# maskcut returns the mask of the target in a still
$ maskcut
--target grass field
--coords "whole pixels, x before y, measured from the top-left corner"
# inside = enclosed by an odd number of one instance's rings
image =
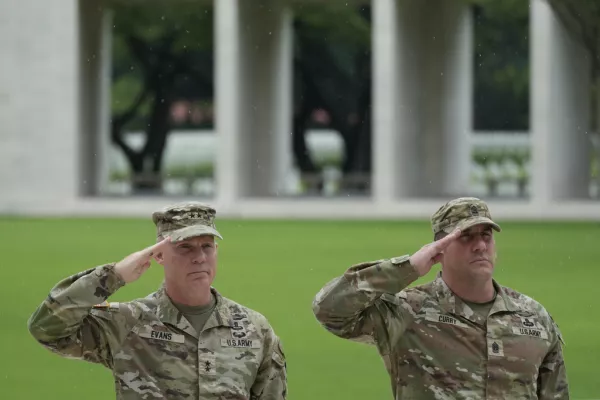
[[[341,340],[327,333],[318,325],[311,312],[311,299],[324,283],[342,272],[352,263],[400,255],[414,251],[431,239],[427,222],[322,222],[300,221],[238,221],[226,220],[217,225],[225,239],[221,244],[219,268],[215,285],[223,294],[260,311],[267,316],[283,340],[288,363],[290,400],[314,400],[391,399],[389,381],[374,348]],[[114,398],[111,372],[95,365],[61,358],[40,347],[27,332],[26,321],[54,284],[61,278],[92,266],[116,260],[153,242],[153,225],[148,220],[56,219],[30,219],[0,218],[2,281],[0,313],[2,322],[0,381],[0,397],[4,399],[65,399],[69,398],[104,399]],[[565,354],[573,399],[600,398],[600,380],[595,362],[600,358],[600,305],[598,291],[600,248],[600,224],[516,223],[503,223],[504,231],[497,236],[499,255],[496,278],[502,283],[524,292],[542,302],[560,325],[566,341]],[[141,280],[120,290],[112,299],[122,301],[154,291],[161,282],[161,267],[154,266]],[[418,283],[430,281],[439,269],[435,269]]]

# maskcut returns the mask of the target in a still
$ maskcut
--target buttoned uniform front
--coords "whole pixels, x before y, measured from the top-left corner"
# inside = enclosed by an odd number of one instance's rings
[[[497,295],[487,318],[480,317],[465,303],[451,292],[439,274],[433,282],[408,288],[419,277],[407,256],[358,264],[351,267],[342,275],[332,280],[319,291],[313,302],[313,312],[320,323],[330,332],[342,338],[374,345],[383,359],[391,380],[392,393],[395,399],[568,399],[568,387],[562,351],[562,337],[557,326],[541,304],[529,297],[493,282]]]
[[[216,306],[201,332],[196,331],[173,304],[162,288],[144,298],[122,303],[109,303],[104,301],[125,284],[114,271],[114,264],[108,264],[87,270],[63,280],[56,285],[28,322],[30,332],[46,348],[63,356],[101,364],[112,370],[118,399],[233,399],[280,400],[286,398],[286,364],[280,341],[263,315],[222,296],[214,288],[210,288],[216,299]]]

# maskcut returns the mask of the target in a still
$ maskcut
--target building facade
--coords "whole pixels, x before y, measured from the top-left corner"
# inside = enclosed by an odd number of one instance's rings
[[[215,196],[204,200],[216,206],[221,215],[250,217],[381,218],[427,217],[448,197],[468,195],[473,82],[473,20],[467,3],[460,1],[372,0],[373,160],[370,197],[294,198],[279,196],[292,165],[291,145],[292,101],[292,35],[290,3],[279,0],[262,1],[268,12],[254,2],[235,0],[215,0],[215,67],[216,119]],[[0,153],[0,213],[32,215],[148,215],[152,210],[176,199],[157,196],[102,197],[108,181],[110,100],[111,12],[99,1],[66,0],[46,8],[40,0],[22,0],[17,4],[0,0],[0,50],[2,56],[0,75],[0,121],[2,127]],[[589,197],[590,104],[589,100],[590,74],[585,51],[569,37],[545,0],[531,0],[530,16],[531,70],[531,189],[529,198],[514,200],[490,199],[495,214],[502,218],[533,219],[538,218],[600,220],[600,204]]]

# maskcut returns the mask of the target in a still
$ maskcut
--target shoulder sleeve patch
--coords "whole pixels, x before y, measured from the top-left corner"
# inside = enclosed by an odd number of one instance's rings
[[[550,318],[553,324],[557,336],[559,340],[562,344],[564,347],[566,344],[562,334],[558,325],[551,315],[550,314]]]

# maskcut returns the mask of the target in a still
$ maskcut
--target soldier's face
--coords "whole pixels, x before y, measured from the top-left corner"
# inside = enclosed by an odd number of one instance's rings
[[[444,270],[461,274],[473,274],[491,276],[495,265],[496,252],[494,236],[492,228],[488,225],[477,225],[462,232],[461,236],[449,245],[444,252],[443,262]]]
[[[200,236],[176,243],[166,249],[162,256],[163,260],[162,264],[165,270],[165,279],[175,283],[179,286],[196,285],[210,287],[215,277],[217,260],[217,244],[213,236]]]

